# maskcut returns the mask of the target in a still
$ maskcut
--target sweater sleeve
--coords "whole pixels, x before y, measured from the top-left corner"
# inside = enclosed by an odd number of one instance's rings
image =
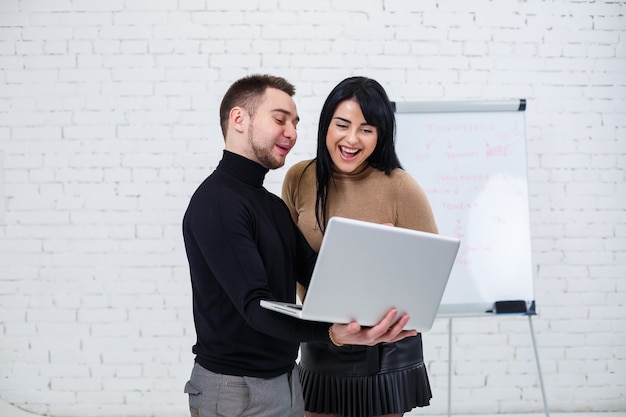
[[[287,206],[294,222],[302,229],[301,221],[306,220],[301,218],[303,214],[302,210],[307,210],[314,215],[314,211],[316,192],[315,160],[303,160],[293,165],[287,172],[283,180],[281,197]],[[317,248],[310,242],[314,249]],[[308,240],[311,236],[306,236]]]
[[[300,163],[293,166],[289,169],[285,175],[282,186],[282,191],[281,196],[283,200],[287,206],[290,212],[293,221],[297,224],[298,216],[295,205],[295,194],[297,187],[297,178],[299,178],[301,174]]]
[[[396,226],[432,233],[438,233],[438,229],[436,223],[430,203],[423,189],[411,175],[400,169],[394,171],[398,177],[398,183],[396,201],[398,202],[397,211],[397,221]]]
[[[301,161],[290,168],[285,175],[282,186],[282,192],[281,196],[287,207],[295,224],[298,224],[299,218],[296,206],[296,194],[299,190],[298,183],[303,173],[304,168],[308,165],[309,161]],[[297,282],[296,287],[296,293],[300,301],[303,302],[305,298],[308,284],[304,284],[300,282]]]

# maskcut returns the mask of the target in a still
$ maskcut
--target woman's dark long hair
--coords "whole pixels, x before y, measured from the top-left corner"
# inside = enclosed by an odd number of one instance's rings
[[[357,76],[348,78],[339,83],[330,93],[323,106],[320,114],[317,137],[316,174],[317,181],[316,188],[316,221],[323,233],[327,222],[327,208],[328,192],[332,178],[332,171],[333,163],[326,144],[326,136],[336,108],[343,101],[353,99],[357,101],[367,123],[377,128],[378,136],[376,147],[368,159],[369,165],[382,171],[388,176],[394,168],[401,168],[394,146],[395,130],[395,118],[393,106],[384,89],[377,81],[366,77]]]

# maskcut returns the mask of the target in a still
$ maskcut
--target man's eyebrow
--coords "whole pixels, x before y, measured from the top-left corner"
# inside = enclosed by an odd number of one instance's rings
[[[288,116],[291,116],[292,114],[291,112],[285,109],[279,108],[278,108],[271,110],[274,112],[279,112],[284,114]],[[296,122],[298,122],[300,121],[300,117],[298,116],[296,116]]]

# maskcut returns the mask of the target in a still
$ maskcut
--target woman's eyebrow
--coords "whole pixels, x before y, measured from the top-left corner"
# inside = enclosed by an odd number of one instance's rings
[[[349,120],[339,116],[336,116],[332,119],[337,119],[345,122],[346,123],[350,124],[353,123]],[[376,126],[372,124],[367,122],[364,122],[359,125],[361,126],[369,126],[374,127]]]

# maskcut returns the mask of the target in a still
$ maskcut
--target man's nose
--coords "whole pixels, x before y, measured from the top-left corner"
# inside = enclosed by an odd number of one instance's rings
[[[285,137],[295,140],[297,139],[297,132],[296,127],[292,124],[288,124],[286,125],[284,133]]]

